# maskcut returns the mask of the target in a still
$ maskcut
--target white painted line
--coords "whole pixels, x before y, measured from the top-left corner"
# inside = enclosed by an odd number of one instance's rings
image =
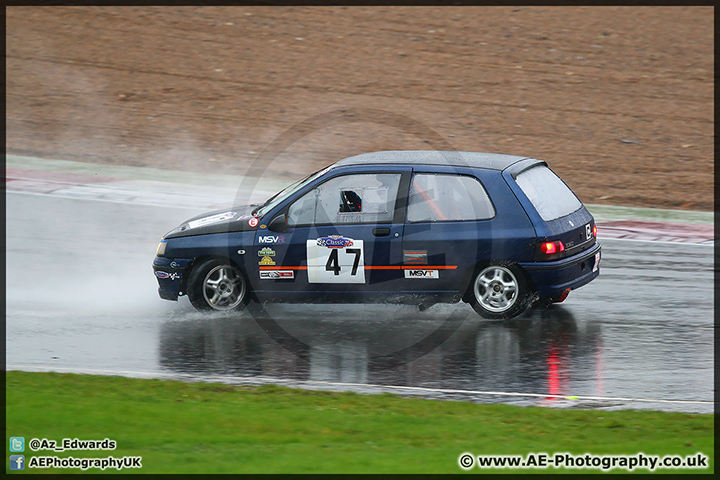
[[[71,200],[84,201],[90,200],[95,201],[110,203],[132,205],[148,206],[168,208],[191,209],[198,209],[203,210],[210,209],[202,205],[195,207],[168,204],[154,203],[142,201],[132,201],[117,199],[90,198],[84,197],[78,197],[62,195],[55,195],[43,193],[20,191],[13,191],[7,190],[6,194],[17,194],[33,196],[53,196]]]
[[[171,379],[184,378],[203,382],[216,381],[223,383],[254,384],[275,384],[316,386],[365,388],[450,394],[478,395],[514,397],[547,398],[582,400],[611,401],[680,404],[713,405],[715,401],[672,399],[657,399],[622,397],[567,395],[512,392],[469,390],[372,384],[303,380],[290,380],[264,376],[250,377],[220,376],[213,375],[205,376],[176,373],[175,374],[113,370],[91,369],[84,368],[80,370],[64,368],[20,365],[7,365],[7,371],[17,370],[22,371],[50,372],[84,374],[95,374],[117,376],[136,376]]]
[[[674,241],[652,240],[646,239],[624,238],[598,238],[598,242],[602,245],[605,241],[617,242],[636,242],[657,244],[672,245],[676,246],[681,245],[684,247],[689,246],[714,247],[714,240],[701,243],[689,242]]]
[[[99,201],[119,204],[152,206],[173,208],[196,209],[203,211],[228,207],[235,204],[237,191],[229,189],[209,191],[206,192],[198,188],[193,191],[183,190],[165,191],[122,188],[106,184],[101,187],[90,185],[79,185],[47,192],[7,189],[7,193],[64,198],[87,201]],[[247,204],[262,202],[275,193],[259,189],[253,192],[249,198],[240,200]]]

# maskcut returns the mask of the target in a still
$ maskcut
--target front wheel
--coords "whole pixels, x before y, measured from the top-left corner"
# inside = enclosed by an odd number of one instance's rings
[[[204,311],[228,311],[240,309],[246,305],[248,297],[248,285],[245,277],[239,269],[227,261],[216,259],[209,259],[197,265],[191,272],[188,278],[187,294],[191,303],[196,309]]]
[[[513,265],[504,266],[500,265],[490,265],[479,271],[475,276],[471,285],[470,303],[475,311],[485,318],[492,319],[509,319],[521,314],[528,306],[531,296],[525,276],[519,268]]]

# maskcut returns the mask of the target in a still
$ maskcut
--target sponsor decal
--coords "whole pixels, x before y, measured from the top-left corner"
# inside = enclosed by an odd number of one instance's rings
[[[317,239],[317,245],[321,247],[334,248],[343,248],[353,246],[353,240],[339,235],[330,235],[332,236],[322,237]]]
[[[237,212],[229,211],[219,214],[213,215],[196,220],[189,222],[188,225],[189,228],[196,228],[207,225],[217,223],[233,218]]]
[[[284,236],[260,236],[259,239],[259,243],[263,244],[276,243],[285,243]]]
[[[248,220],[248,225],[253,228],[257,226],[259,222],[258,218],[257,217],[253,217]]]
[[[294,271],[290,270],[267,270],[265,271],[260,271],[260,279],[294,279]]]
[[[263,224],[258,228],[262,229],[266,229],[267,227],[267,225]]]
[[[439,279],[439,270],[411,269],[405,269],[404,274],[405,278],[435,279]]]
[[[261,256],[275,256],[276,252],[271,248],[269,247],[265,247],[258,251],[258,255]]]
[[[164,279],[176,280],[182,277],[182,273],[178,272],[173,272],[155,271],[155,274],[157,278]]]
[[[259,265],[264,266],[271,266],[276,265],[276,264],[270,256],[263,256],[259,263]]]
[[[176,261],[172,261],[170,264],[170,265],[172,268],[176,268],[180,266],[179,265]]]
[[[427,251],[413,250],[409,251],[405,250],[403,252],[403,260],[405,264],[412,265],[425,265],[428,263],[427,256]]]

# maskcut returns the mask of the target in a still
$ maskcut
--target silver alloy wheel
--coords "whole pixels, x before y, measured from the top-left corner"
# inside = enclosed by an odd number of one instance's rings
[[[208,305],[214,309],[224,311],[234,309],[239,306],[245,296],[246,285],[241,273],[236,269],[229,265],[218,265],[211,269],[204,278],[202,288],[204,298]]]
[[[480,305],[487,310],[494,313],[503,313],[510,309],[515,303],[518,297],[519,286],[515,275],[507,268],[501,266],[494,265],[485,268],[478,274],[474,283],[474,292],[475,298]]]

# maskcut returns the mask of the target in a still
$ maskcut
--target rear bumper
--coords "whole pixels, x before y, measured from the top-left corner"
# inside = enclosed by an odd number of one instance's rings
[[[537,292],[542,297],[555,297],[561,295],[564,291],[576,289],[590,282],[599,276],[599,264],[601,256],[601,245],[596,243],[593,247],[570,257],[550,262],[535,262],[519,263],[518,265],[526,271],[534,284]]]

